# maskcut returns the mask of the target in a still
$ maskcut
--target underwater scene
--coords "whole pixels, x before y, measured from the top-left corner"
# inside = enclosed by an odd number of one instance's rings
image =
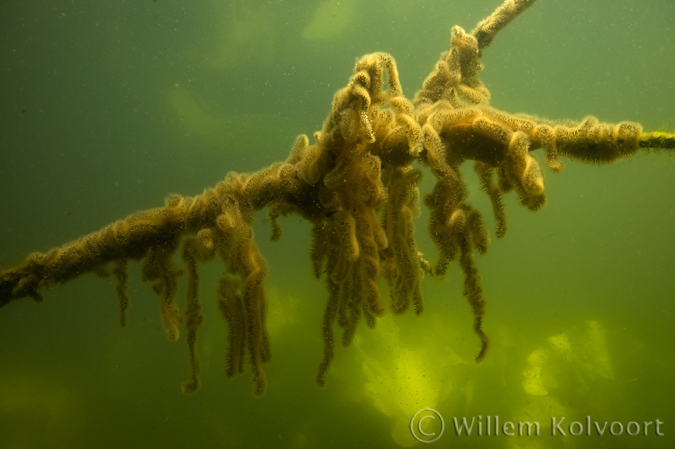
[[[203,320],[196,338],[192,331],[190,265],[178,250],[167,257],[183,272],[176,286],[176,335],[167,324],[166,288],[150,282],[148,263],[131,258],[126,277],[113,265],[40,290],[23,289],[25,299],[0,297],[0,449],[57,448],[393,448],[408,447],[538,449],[675,447],[675,170],[672,149],[644,148],[608,164],[560,153],[561,171],[545,150],[531,151],[547,196],[525,184],[497,201],[468,161],[459,166],[467,216],[479,211],[491,241],[486,255],[478,243],[444,266],[426,267],[444,256],[433,236],[435,178],[441,171],[429,157],[411,162],[419,192],[405,197],[415,223],[402,240],[421,253],[411,264],[415,281],[407,294],[416,302],[403,313],[388,280],[406,277],[406,261],[374,269],[384,311],[365,310],[359,326],[343,330],[338,318],[329,337],[325,329],[338,276],[321,270],[311,215],[264,209],[252,216],[252,232],[262,260],[268,354],[232,356],[237,324],[222,306],[223,277],[234,262],[215,260],[199,264],[198,292]],[[450,44],[455,24],[468,33],[500,6],[501,0],[100,0],[7,0],[0,7],[0,272],[19,265],[29,254],[64,245],[131,214],[185,200],[171,194],[194,196],[222,181],[229,172],[251,173],[305,151],[296,136],[305,133],[312,144],[319,140],[337,90],[359,84],[353,64],[364,55],[384,51],[395,59],[403,95],[411,101]],[[548,124],[579,122],[591,115],[607,123],[637,122],[645,132],[675,133],[675,2],[664,0],[537,0],[482,46],[480,80],[471,85],[496,109]],[[120,326],[121,278],[128,293],[124,326]],[[401,128],[408,103],[391,101]],[[364,240],[358,241],[353,261],[368,254]],[[480,292],[467,292],[467,279],[474,280]],[[425,127],[425,147],[437,135]],[[262,357],[264,376],[250,358]],[[234,363],[243,359],[243,373],[232,372]],[[328,210],[326,221],[345,214]],[[422,295],[424,312],[415,313]],[[393,85],[391,69],[383,79]]]

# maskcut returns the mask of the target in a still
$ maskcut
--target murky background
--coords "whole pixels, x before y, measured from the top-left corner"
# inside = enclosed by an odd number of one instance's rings
[[[225,378],[226,325],[218,314],[214,292],[222,267],[216,262],[202,267],[202,297],[206,319],[199,338],[203,386],[195,395],[183,396],[179,385],[189,377],[186,344],[166,342],[152,288],[140,281],[140,264],[131,262],[129,326],[119,329],[114,282],[89,275],[45,293],[42,305],[23,299],[0,310],[0,448],[181,448],[185,447],[386,448],[416,444],[409,430],[410,417],[424,406],[438,410],[445,419],[445,433],[432,447],[557,448],[672,447],[675,442],[675,305],[675,165],[667,152],[653,152],[601,167],[568,161],[562,174],[546,173],[548,205],[535,215],[522,208],[511,194],[506,201],[510,232],[478,260],[489,308],[483,326],[494,344],[484,363],[473,363],[478,348],[456,263],[446,280],[424,280],[425,315],[382,318],[374,332],[361,325],[352,348],[339,348],[324,391],[313,382],[321,354],[321,321],[327,295],[322,283],[311,276],[308,225],[297,218],[283,219],[283,240],[271,244],[263,213],[256,219],[257,240],[270,265],[267,287],[273,359],[266,367],[269,385],[265,397],[255,400],[249,372],[231,381]],[[357,56],[383,50],[395,56],[406,95],[411,98],[448,44],[451,26],[458,24],[469,30],[498,6],[500,0],[370,0],[22,1],[0,3],[0,266],[8,267],[32,252],[60,245],[136,211],[161,205],[167,193],[197,194],[232,171],[252,171],[286,157],[296,134],[317,131],[329,110],[333,93],[347,83]],[[605,121],[637,120],[648,130],[675,130],[675,4],[668,0],[540,0],[500,34],[484,54],[484,79],[496,108],[548,117],[581,119],[590,113]],[[466,170],[473,198],[493,230],[489,202],[477,189],[477,180]],[[434,254],[423,214],[418,223],[419,244],[430,259]],[[519,421],[540,422],[540,436],[517,436]],[[462,417],[474,425],[470,436],[456,434]],[[422,430],[438,433],[438,419],[427,420]],[[568,436],[552,435],[554,417]],[[514,436],[503,435],[506,421],[515,423]],[[494,436],[497,416],[501,436]],[[423,190],[430,191],[429,172]]]

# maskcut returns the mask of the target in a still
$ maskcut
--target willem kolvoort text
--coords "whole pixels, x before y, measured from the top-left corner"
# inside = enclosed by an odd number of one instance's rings
[[[663,436],[662,421],[658,419],[651,421],[632,421],[626,422],[614,421],[610,422],[606,421],[601,422],[592,420],[588,415],[584,421],[567,421],[565,417],[551,417],[551,436],[578,436],[582,435],[589,436],[594,435],[603,436],[607,435],[612,436],[628,435],[629,436],[647,435]],[[538,421],[506,421],[500,422],[499,416],[479,416],[469,418],[471,419],[453,417],[454,430],[456,435],[475,436],[540,436],[540,426]]]

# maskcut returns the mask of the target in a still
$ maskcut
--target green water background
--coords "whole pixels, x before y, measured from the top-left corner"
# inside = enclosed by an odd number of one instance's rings
[[[182,396],[178,386],[189,377],[185,341],[169,344],[161,328],[156,298],[140,278],[138,263],[131,263],[129,326],[120,330],[113,282],[90,275],[45,293],[41,306],[24,299],[0,310],[0,448],[277,447],[281,448],[398,447],[394,438],[410,410],[432,405],[447,418],[498,416],[503,420],[531,419],[543,423],[540,438],[456,436],[449,427],[436,447],[671,447],[675,442],[675,340],[673,294],[675,290],[675,168],[671,155],[656,151],[602,167],[568,161],[562,174],[546,173],[548,206],[534,215],[508,197],[509,233],[478,260],[488,304],[484,327],[494,344],[484,363],[471,362],[478,349],[456,265],[444,281],[424,280],[425,316],[402,316],[372,332],[361,325],[355,347],[339,349],[324,391],[312,382],[321,356],[320,326],[327,292],[311,275],[308,225],[295,217],[282,220],[283,240],[270,244],[263,213],[256,220],[257,240],[270,265],[268,280],[273,359],[266,367],[269,388],[263,399],[253,399],[250,374],[225,380],[226,326],[218,315],[213,292],[222,269],[217,262],[202,268],[202,292],[206,321],[199,338],[203,386],[196,395]],[[321,1],[102,1],[91,3],[74,1],[3,1],[0,8],[0,266],[11,266],[33,251],[47,250],[136,211],[161,205],[166,193],[196,194],[220,181],[227,171],[253,171],[285,157],[296,134],[319,130],[335,90],[346,85],[356,57],[372,51],[387,51],[396,57],[405,94],[411,98],[448,44],[452,24],[469,30],[497,6],[499,0],[451,1],[346,1],[353,12],[338,33],[310,41],[301,36]],[[482,78],[491,92],[493,107],[551,118],[582,118],[590,113],[605,121],[634,120],[649,130],[675,130],[675,4],[667,0],[540,0],[501,33],[485,54]],[[598,421],[663,421],[664,436],[552,437],[546,427],[553,415],[579,421],[587,415]],[[482,209],[492,230],[489,204],[466,169],[474,203]],[[417,225],[420,248],[433,258],[424,212]],[[537,371],[547,394],[528,394],[525,383]],[[427,172],[423,192],[431,189]]]

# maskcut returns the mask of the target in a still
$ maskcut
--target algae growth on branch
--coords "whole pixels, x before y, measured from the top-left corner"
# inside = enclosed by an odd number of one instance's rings
[[[481,213],[468,202],[467,190],[458,167],[470,160],[491,202],[498,238],[505,236],[507,225],[502,196],[514,190],[522,205],[536,212],[546,201],[543,172],[532,152],[543,149],[545,165],[554,173],[563,170],[562,158],[603,164],[634,154],[640,148],[675,148],[675,135],[644,132],[638,123],[607,124],[591,116],[573,124],[492,109],[489,91],[480,79],[482,53],[500,30],[535,1],[507,0],[469,34],[458,26],[453,28],[449,46],[412,100],[404,96],[393,56],[378,52],[360,58],[347,85],[335,94],[329,115],[311,143],[306,135],[298,136],[287,159],[251,174],[228,173],[224,180],[196,197],[168,196],[163,207],[137,213],[77,240],[44,253],[32,253],[21,264],[0,273],[0,307],[25,296],[41,302],[41,291],[89,272],[116,278],[121,325],[126,324],[128,260],[142,260],[142,275],[159,297],[162,322],[170,340],[178,340],[181,325],[187,332],[192,378],[182,386],[186,393],[199,388],[199,362],[196,341],[202,318],[197,265],[218,257],[226,268],[215,293],[229,332],[228,377],[243,373],[245,358],[252,369],[255,395],[263,395],[267,384],[262,364],[270,359],[271,351],[265,323],[267,308],[263,283],[268,267],[255,241],[252,227],[255,213],[267,207],[274,241],[282,236],[279,218],[296,214],[311,223],[311,259],[315,276],[324,280],[328,294],[322,328],[324,347],[316,382],[323,386],[333,358],[336,324],[342,331],[342,345],[349,346],[361,321],[372,329],[386,310],[379,283],[382,277],[390,292],[389,309],[399,315],[412,307],[418,315],[424,308],[421,287],[424,275],[443,277],[451,261],[456,260],[464,276],[463,292],[473,313],[473,329],[479,340],[476,361],[484,359],[490,343],[482,329],[485,301],[474,253],[484,254],[490,240]],[[419,184],[425,171],[435,177],[435,186],[421,200],[430,211],[428,231],[439,253],[432,263],[420,253],[415,237],[415,218],[419,216]],[[182,269],[173,259],[179,249],[188,273],[186,310],[181,312],[175,300]],[[425,170],[412,167],[413,161],[421,164]]]

